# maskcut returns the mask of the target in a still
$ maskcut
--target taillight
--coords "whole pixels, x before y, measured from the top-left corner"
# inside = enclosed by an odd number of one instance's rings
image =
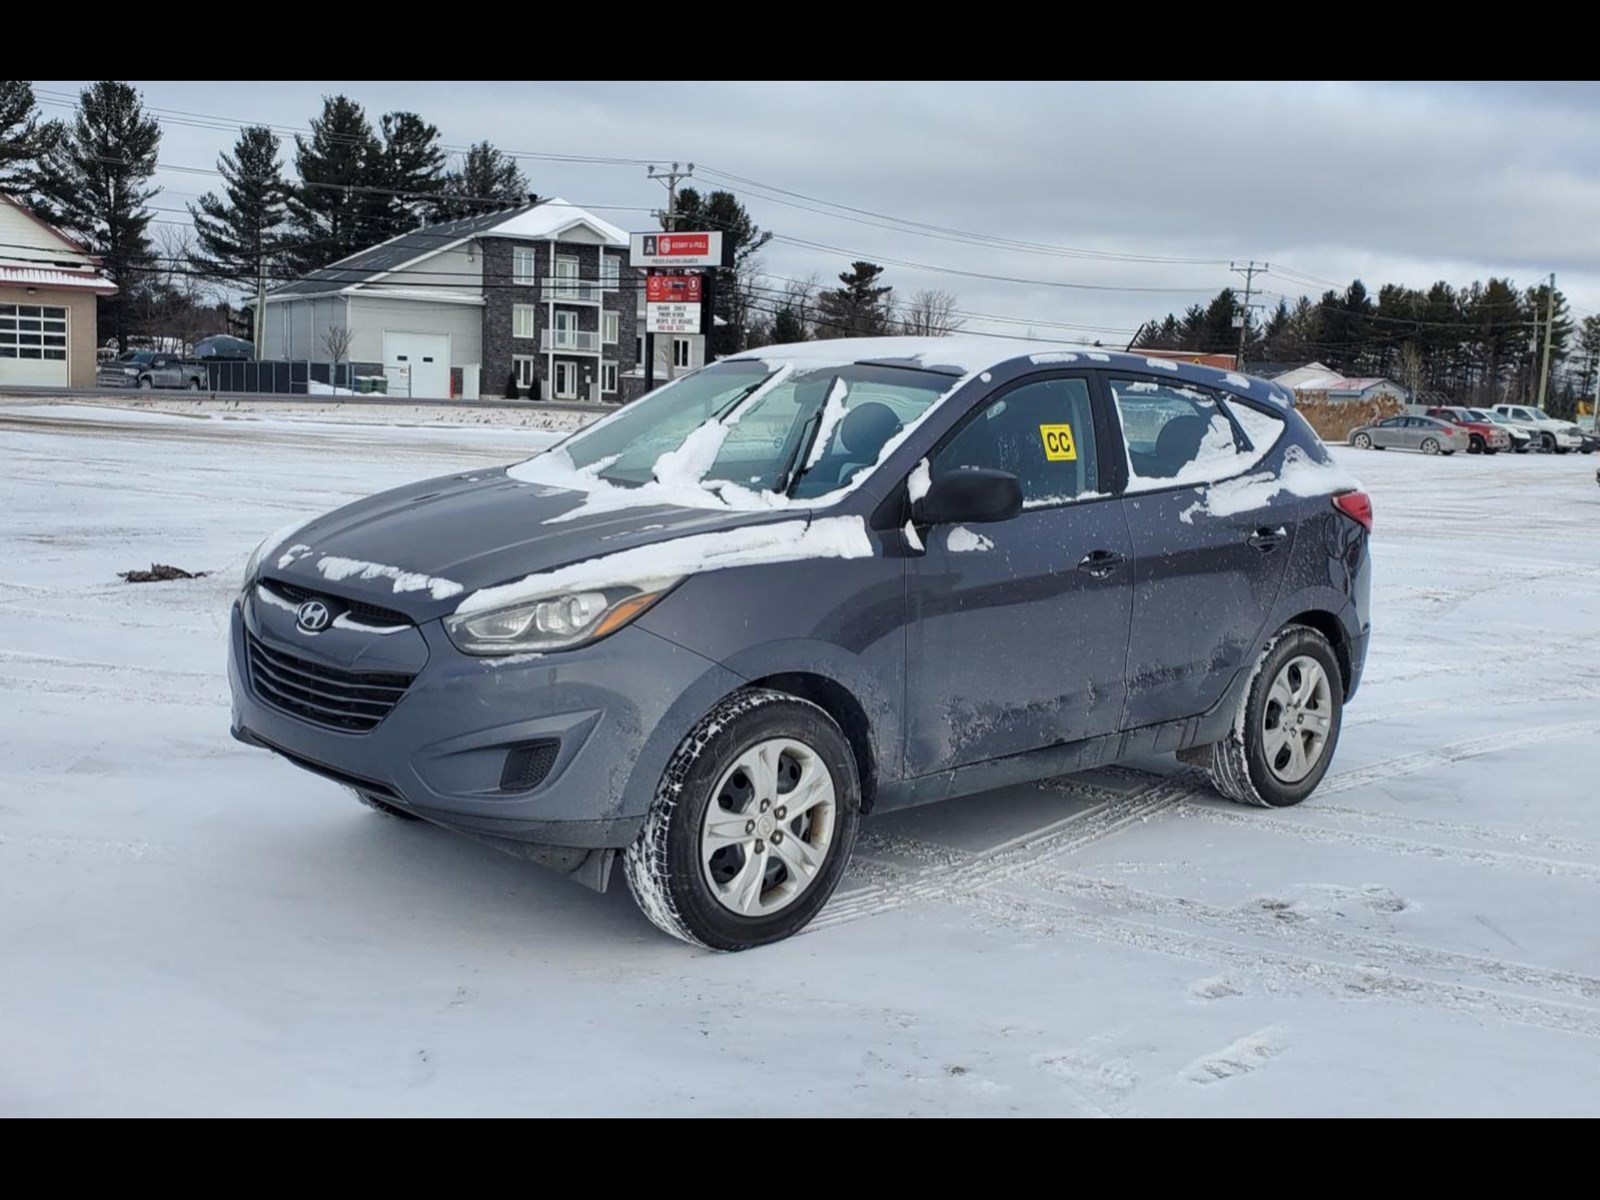
[[[1373,526],[1373,509],[1370,496],[1363,491],[1350,491],[1332,497],[1333,506],[1344,515],[1359,524],[1370,533]]]

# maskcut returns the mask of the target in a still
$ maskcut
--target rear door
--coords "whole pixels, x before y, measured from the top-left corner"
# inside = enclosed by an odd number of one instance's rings
[[[907,586],[906,769],[915,776],[1115,731],[1121,715],[1131,606],[1130,541],[1121,500],[1110,495],[1098,454],[1116,429],[1094,397],[1095,382],[1084,372],[1056,371],[1027,376],[982,399],[928,458],[934,478],[968,468],[996,468],[1016,474],[1023,488],[1025,510],[1011,520],[981,525],[922,528],[916,532],[926,551],[908,558]]]
[[[1214,707],[1256,646],[1282,585],[1295,534],[1294,507],[1282,495],[1234,512],[1237,503],[1210,508],[1205,485],[1271,469],[1285,425],[1282,417],[1235,400],[1230,413],[1219,393],[1173,381],[1115,373],[1107,377],[1130,460],[1126,504],[1134,554],[1133,605],[1124,728],[1135,728],[1196,715]]]

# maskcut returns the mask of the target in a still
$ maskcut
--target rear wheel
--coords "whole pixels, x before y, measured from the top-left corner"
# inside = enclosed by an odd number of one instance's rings
[[[1227,739],[1211,746],[1207,771],[1216,790],[1236,802],[1265,807],[1285,807],[1300,803],[1315,790],[1328,770],[1342,725],[1343,685],[1333,648],[1319,631],[1292,624],[1280,632],[1265,648]]]
[[[1355,448],[1366,450],[1372,448],[1372,439],[1368,434],[1362,433],[1357,433],[1352,441]]]
[[[1437,439],[1430,437],[1424,439],[1421,443],[1420,448],[1421,452],[1426,455],[1436,455],[1440,453],[1441,449],[1441,445]]]
[[[725,698],[686,736],[666,768],[641,833],[623,857],[629,888],[646,916],[662,930],[685,941],[717,950],[739,950],[784,939],[806,926],[827,901],[842,876],[853,846],[859,817],[860,787],[854,753],[839,726],[818,706],[778,691],[746,688]]]

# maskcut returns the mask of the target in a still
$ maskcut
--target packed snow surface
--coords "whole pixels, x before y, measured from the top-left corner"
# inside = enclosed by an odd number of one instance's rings
[[[1334,448],[1336,465],[1361,477],[1376,504],[1373,638],[1362,692],[1350,708],[1330,777],[1303,807],[1266,812],[1222,802],[1168,756],[866,820],[855,865],[809,934],[733,957],[696,952],[655,932],[620,886],[601,897],[469,839],[366,811],[339,786],[230,740],[224,657],[227,620],[245,558],[268,531],[391,485],[527,457],[537,436],[516,430],[359,428],[177,418],[20,424],[0,409],[0,1114],[372,1114],[987,1115],[1600,1114],[1599,816],[1593,772],[1600,727],[1600,496],[1591,455],[1428,458]],[[214,572],[205,579],[127,586],[114,573],[153,560]],[[485,677],[524,668],[499,660]]]

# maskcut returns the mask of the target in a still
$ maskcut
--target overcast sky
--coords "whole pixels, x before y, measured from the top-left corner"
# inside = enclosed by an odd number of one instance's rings
[[[767,273],[781,280],[818,272],[829,280],[857,256],[885,263],[898,293],[936,286],[956,293],[963,311],[1015,319],[1020,325],[970,319],[973,330],[1063,336],[1123,342],[1143,319],[1205,299],[1230,282],[1229,260],[1269,261],[1265,301],[1350,281],[1462,284],[1498,273],[1525,287],[1553,270],[1580,317],[1600,309],[1600,84],[1154,84],[877,83],[775,84],[354,82],[139,83],[164,128],[160,157],[161,221],[182,221],[183,204],[219,181],[168,167],[209,168],[235,137],[217,119],[303,130],[327,93],[342,89],[370,114],[409,108],[437,125],[450,148],[486,138],[508,152],[696,163],[700,187],[731,186],[765,229],[827,250],[776,240],[762,254]],[[590,206],[623,228],[645,229],[665,195],[639,162],[603,164],[522,159],[533,190]],[[81,81],[38,82],[47,115],[64,115]],[[1033,249],[974,244],[968,233],[1041,245]],[[904,222],[944,227],[959,234],[914,232]],[[1189,261],[1140,262],[1105,255],[1133,255]]]

